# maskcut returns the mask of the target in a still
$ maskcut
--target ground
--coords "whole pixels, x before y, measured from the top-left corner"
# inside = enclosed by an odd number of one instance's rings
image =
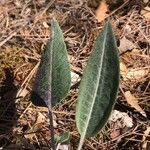
[[[30,94],[32,90],[32,84],[37,70],[44,45],[50,37],[50,22],[53,17],[57,19],[64,34],[65,42],[67,46],[71,71],[77,75],[79,79],[76,83],[74,82],[68,95],[59,105],[53,108],[55,133],[62,133],[66,131],[70,131],[71,135],[67,144],[72,150],[77,149],[78,142],[80,137],[75,124],[75,107],[77,96],[80,77],[81,78],[95,40],[107,19],[111,21],[116,38],[119,50],[120,62],[120,84],[118,97],[114,108],[119,114],[123,113],[130,118],[131,126],[126,125],[122,125],[124,117],[114,121],[110,120],[105,126],[102,131],[98,133],[95,137],[87,139],[84,144],[83,149],[87,150],[120,149],[133,149],[137,150],[144,149],[150,149],[150,86],[150,16],[145,13],[149,7],[149,2],[145,0],[123,0],[119,2],[107,0],[107,12],[101,10],[100,13],[105,13],[98,23],[98,17],[95,13],[101,1],[94,1],[52,0],[39,0],[35,1],[29,0],[0,0],[0,7],[0,70],[0,145],[1,149],[13,149],[17,150],[26,149],[38,149],[43,150],[50,149],[50,136],[48,126],[47,109],[35,106],[31,103]]]

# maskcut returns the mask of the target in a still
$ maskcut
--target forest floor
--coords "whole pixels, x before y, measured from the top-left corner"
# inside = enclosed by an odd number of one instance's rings
[[[32,84],[39,64],[41,53],[45,44],[50,37],[50,24],[52,17],[56,18],[63,32],[69,56],[70,65],[73,77],[72,86],[69,95],[57,106],[53,108],[55,133],[58,134],[70,131],[70,137],[68,141],[59,148],[65,150],[69,149],[76,150],[80,137],[75,124],[75,107],[77,96],[79,83],[81,78],[95,40],[108,18],[110,18],[117,41],[117,45],[119,49],[120,63],[120,82],[118,98],[114,108],[113,115],[101,132],[94,137],[87,139],[84,144],[83,149],[88,150],[129,150],[133,149],[137,150],[146,149],[150,149],[150,1],[121,0],[120,3],[101,0],[93,0],[92,2],[67,0],[24,0],[1,0],[0,3],[0,149],[9,150],[35,150],[33,149],[45,150],[50,149],[50,136],[48,127],[47,108],[34,106],[31,102],[30,95],[32,88]]]

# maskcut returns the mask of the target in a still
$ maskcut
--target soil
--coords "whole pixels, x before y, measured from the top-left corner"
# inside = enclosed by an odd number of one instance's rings
[[[64,34],[64,37],[69,57],[69,62],[71,67],[71,71],[75,73],[81,78],[95,40],[108,18],[111,21],[117,41],[118,48],[122,47],[121,42],[124,36],[130,43],[126,42],[134,47],[123,46],[123,51],[120,50],[120,62],[123,62],[131,75],[131,71],[140,70],[140,77],[136,75],[132,78],[129,74],[125,76],[121,73],[119,92],[116,104],[114,109],[122,112],[126,112],[133,121],[133,126],[130,128],[122,128],[114,134],[114,126],[108,122],[103,129],[94,137],[85,140],[83,149],[88,150],[132,150],[150,149],[150,88],[150,18],[141,13],[146,7],[150,7],[150,3],[143,0],[135,1],[123,0],[118,3],[115,0],[111,6],[111,1],[107,1],[108,8],[107,17],[100,22],[96,20],[95,12],[101,1],[92,1],[80,0],[76,1],[70,0],[23,0],[1,0],[0,3],[0,87],[0,148],[6,150],[31,150],[33,149],[46,150],[50,149],[50,145],[49,122],[47,118],[48,108],[34,106],[31,102],[30,95],[32,89],[32,85],[44,46],[50,37],[50,24],[52,17],[56,18]],[[78,149],[77,148],[80,137],[75,124],[75,107],[79,85],[80,80],[76,84],[72,85],[70,92],[66,98],[59,104],[53,108],[55,133],[58,134],[69,131],[71,135],[66,145],[72,150]],[[144,116],[128,103],[125,97],[125,91],[130,91],[137,99],[139,105],[146,115]],[[143,69],[146,73],[143,76]]]

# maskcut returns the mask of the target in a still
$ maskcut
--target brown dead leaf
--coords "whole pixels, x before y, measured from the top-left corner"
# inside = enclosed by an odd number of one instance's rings
[[[99,22],[103,21],[107,16],[108,8],[108,6],[105,0],[102,0],[102,2],[101,0],[98,8],[95,13],[96,13],[96,17],[98,21]]]
[[[28,133],[30,134],[26,134],[25,137],[26,138],[33,142],[34,142],[36,138],[36,134],[33,132],[35,132],[40,128],[42,127],[42,123],[46,122],[46,118],[42,113],[38,112],[38,115],[34,125],[28,130]]]
[[[134,80],[138,81],[142,79],[147,75],[148,75],[149,71],[150,70],[143,68],[139,68],[141,69],[130,69],[126,75],[127,76],[123,79],[128,80],[126,79]]]
[[[42,113],[38,112],[38,116],[35,124],[40,124],[38,123],[46,122],[46,118]]]
[[[142,14],[145,18],[150,19],[150,7],[146,6],[142,11],[141,9],[141,16]]]
[[[31,143],[35,141],[35,134],[33,133],[29,133],[31,134],[27,134],[26,133],[25,138],[30,140],[31,142]],[[30,130],[29,129],[29,131],[30,131]],[[31,132],[32,132],[32,131],[31,130]]]
[[[125,63],[121,61],[120,64],[120,73],[123,78],[125,78],[128,72],[128,68],[126,67]]]
[[[133,122],[132,118],[129,117],[127,113],[118,111],[119,110],[113,110],[113,111],[109,119],[109,122],[108,122],[110,126],[110,127],[112,130],[110,134],[111,139],[115,139],[116,138],[122,134],[126,132],[131,128],[132,128],[133,124]]]
[[[146,117],[146,114],[140,106],[139,106],[137,98],[132,95],[130,91],[126,91],[124,94],[125,97],[128,103],[129,104],[139,112],[145,117]]]

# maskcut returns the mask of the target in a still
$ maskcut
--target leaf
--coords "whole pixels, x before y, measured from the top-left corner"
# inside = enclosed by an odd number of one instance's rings
[[[96,17],[98,21],[99,22],[103,21],[105,19],[107,15],[106,12],[107,14],[108,9],[108,5],[107,5],[105,0],[102,0],[100,3],[100,4],[97,10],[96,11]]]
[[[58,145],[58,143],[63,143],[69,140],[70,136],[70,132],[68,131],[60,135],[55,135],[55,141]]]
[[[139,112],[145,117],[146,117],[146,114],[140,106],[139,107],[138,101],[131,93],[130,91],[126,91],[124,94],[125,97],[128,103],[129,104]]]
[[[118,51],[115,40],[111,25],[108,21],[101,33],[98,37],[96,41],[92,52],[88,62],[80,85],[76,109],[76,122],[77,128],[81,136],[79,147],[80,150],[84,141],[84,138],[94,136],[105,124],[109,117],[116,99],[118,89],[119,81],[119,64]]]
[[[51,31],[52,35],[45,48],[44,52],[42,56],[40,65],[36,77],[33,87],[33,90],[31,96],[32,103],[38,106],[51,106],[51,102],[53,107],[54,106],[62,100],[67,94],[70,88],[71,80],[70,69],[69,64],[67,58],[67,52],[65,42],[64,44],[63,34],[59,26],[58,22],[54,19],[53,18],[51,25]]]

